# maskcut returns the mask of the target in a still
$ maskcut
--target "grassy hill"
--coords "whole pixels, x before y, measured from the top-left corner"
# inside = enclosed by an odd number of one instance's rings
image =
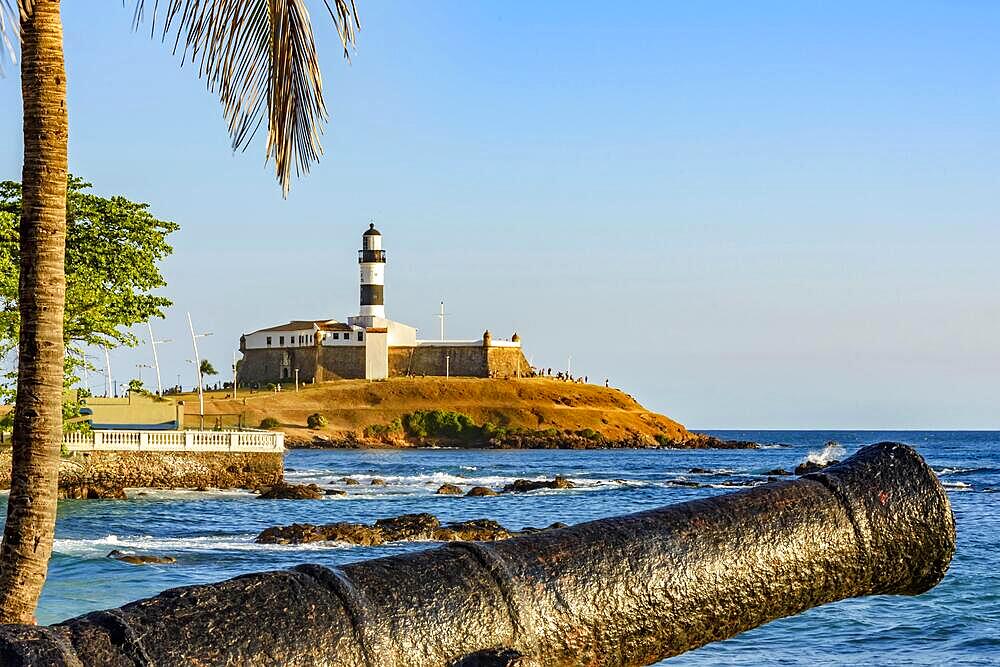
[[[636,446],[662,444],[705,446],[704,437],[688,432],[680,423],[647,410],[621,390],[544,378],[510,380],[463,378],[422,377],[418,378],[395,378],[384,381],[345,380],[304,387],[299,391],[243,393],[234,401],[223,393],[206,394],[206,425],[210,425],[216,416],[244,413],[248,425],[256,426],[265,416],[276,419],[292,444],[321,440],[362,445],[404,445],[414,437],[404,438],[402,432],[390,437],[372,435],[418,411],[439,410],[465,414],[478,426],[489,425],[487,435],[501,434],[503,438],[493,439],[493,446],[548,446],[542,440],[583,440],[572,446]],[[196,395],[184,397],[190,424],[197,420],[198,404]],[[317,412],[327,419],[327,426],[315,430],[307,429],[307,417]],[[490,437],[482,437],[470,446],[483,446]]]

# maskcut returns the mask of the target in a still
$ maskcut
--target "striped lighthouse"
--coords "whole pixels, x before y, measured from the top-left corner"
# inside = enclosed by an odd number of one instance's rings
[[[362,248],[359,252],[360,276],[360,317],[385,318],[384,300],[385,252],[382,248],[382,235],[371,222],[368,230],[364,232],[362,239]]]

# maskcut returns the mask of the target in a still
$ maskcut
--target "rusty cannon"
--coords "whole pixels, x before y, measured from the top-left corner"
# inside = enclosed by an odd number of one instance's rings
[[[824,603],[851,597],[878,594],[916,595],[940,582],[955,550],[955,526],[949,502],[934,473],[913,449],[894,442],[868,446],[842,463],[791,481],[777,482],[738,492],[492,543],[455,543],[429,550],[349,564],[335,569],[312,565],[242,576],[215,584],[179,588],[111,610],[90,613],[52,626],[0,626],[0,665],[108,666],[233,665],[432,666],[646,665]]]

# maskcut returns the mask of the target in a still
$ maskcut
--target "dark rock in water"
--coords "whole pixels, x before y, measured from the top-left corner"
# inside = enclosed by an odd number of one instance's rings
[[[427,540],[434,539],[433,532],[440,527],[440,523],[434,515],[424,514],[409,514],[387,519],[379,519],[373,526],[342,522],[324,525],[296,524],[269,528],[260,533],[256,539],[257,543],[286,544],[297,544],[324,541],[335,541],[364,546],[377,546],[391,541],[410,540]]]
[[[90,500],[103,499],[126,500],[128,499],[123,487],[113,485],[101,484],[81,483],[83,484],[73,484],[59,487],[58,492],[58,497],[62,499],[92,499]]]
[[[280,526],[268,528],[261,532],[255,539],[256,543],[275,544],[297,544],[328,540],[327,534],[319,529],[329,527],[327,526],[321,527],[310,524],[294,524],[286,526]]]
[[[376,546],[389,542],[423,540],[450,541],[495,541],[530,532],[536,532],[540,529],[526,529],[520,533],[511,531],[493,520],[483,519],[451,523],[442,526],[437,518],[427,513],[419,513],[378,520],[372,526],[350,523],[337,523],[324,525],[298,524],[268,528],[257,535],[256,542],[271,544],[297,544],[321,541],[337,541],[364,546]],[[558,523],[552,525],[548,529],[566,526]]]
[[[439,520],[434,516],[428,513],[403,514],[396,517],[376,520],[374,528],[381,531],[391,538],[385,541],[420,538],[428,539],[432,532],[440,526]]]
[[[494,541],[510,538],[513,534],[503,526],[495,521],[487,519],[474,520],[449,524],[438,529],[433,532],[433,539],[444,541]]]
[[[802,475],[821,470],[832,465],[840,463],[838,460],[831,460],[826,463],[820,463],[807,460],[796,467],[793,474]]]
[[[454,484],[449,483],[445,483],[439,487],[435,493],[439,495],[462,495],[463,493],[462,489],[458,486]]]
[[[516,493],[520,493],[527,492],[539,489],[565,489],[574,488],[575,484],[568,479],[562,476],[556,476],[552,481],[537,481],[521,479],[517,479],[511,484],[506,485],[501,492],[507,493],[511,492]]]
[[[372,486],[386,486],[386,482],[384,479],[380,478],[373,478],[370,482],[371,487]]]
[[[756,449],[760,448],[760,443],[754,441],[736,440],[724,440],[722,444],[719,448],[730,449]]]
[[[324,495],[329,496],[343,496],[348,495],[346,491],[339,489],[324,489]]]
[[[317,499],[321,498],[325,495],[323,490],[317,484],[295,484],[281,483],[264,490],[258,497],[260,499]]]
[[[688,474],[711,474],[713,471],[709,469],[697,467],[688,469]]]
[[[176,563],[176,558],[169,556],[139,555],[127,554],[119,550],[113,550],[106,557],[136,565],[151,564],[172,564]]]
[[[680,479],[675,479],[673,480],[667,480],[667,483],[672,486],[677,486],[693,488],[700,488],[706,485],[698,482]]]
[[[792,473],[782,468],[775,468],[764,473],[765,475],[772,476],[787,476],[792,474]]]
[[[736,440],[728,440],[705,434],[694,434],[694,438],[688,442],[669,443],[661,442],[660,444],[668,447],[675,446],[694,448],[733,449],[756,449],[760,447],[760,444],[754,441]]]
[[[475,486],[470,489],[465,495],[469,497],[477,497],[494,496],[498,495],[497,492],[490,488],[482,486]]]
[[[341,477],[338,481],[346,485],[351,486],[359,485],[360,483],[359,481],[353,478],[349,477]]]

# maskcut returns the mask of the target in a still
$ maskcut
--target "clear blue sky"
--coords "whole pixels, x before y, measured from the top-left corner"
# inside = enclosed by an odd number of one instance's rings
[[[1000,2],[523,2],[359,2],[364,26],[352,64],[346,65],[320,2],[312,3],[332,121],[324,137],[325,159],[283,199],[258,145],[232,156],[218,104],[164,46],[129,30],[131,12],[110,1],[64,3],[71,122],[70,165],[102,191],[149,202],[157,214],[183,225],[165,271],[176,306],[156,332],[175,341],[161,348],[165,382],[193,380],[184,311],[215,336],[204,340],[204,356],[226,368],[240,333],[295,318],[344,317],[357,311],[356,247],[371,216],[386,236],[388,315],[434,335],[438,300],[447,301],[449,336],[473,338],[489,327],[498,337],[519,331],[534,364],[563,369],[570,354],[574,371],[622,387],[646,404],[693,427],[998,428],[1000,416]],[[16,70],[0,83],[0,178],[20,178],[20,97]],[[143,349],[113,352],[115,375],[125,381],[150,354]]]

